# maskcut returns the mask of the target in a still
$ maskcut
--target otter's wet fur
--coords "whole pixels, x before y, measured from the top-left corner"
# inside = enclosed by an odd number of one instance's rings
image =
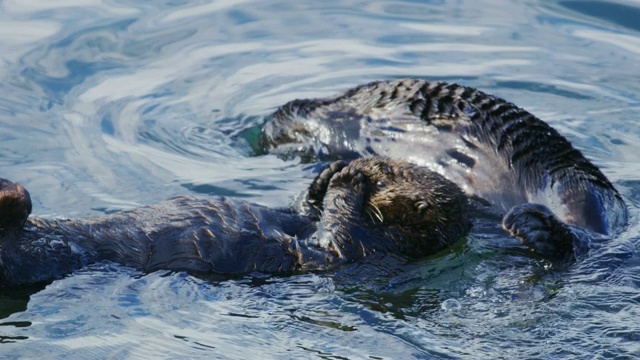
[[[419,256],[436,253],[466,234],[471,226],[467,210],[468,199],[457,186],[440,175],[412,164],[375,157],[331,163],[313,182],[305,199],[307,214],[299,214],[287,209],[275,209],[222,197],[214,198],[179,197],[163,203],[94,218],[72,220],[28,219],[31,208],[30,195],[21,185],[2,179],[0,185],[0,286],[30,284],[59,278],[85,265],[107,260],[148,272],[162,269],[210,274],[241,274],[256,271],[283,274],[299,271],[326,270],[346,262],[363,259],[373,253],[389,252],[409,256]]]
[[[565,138],[542,120],[511,103],[473,88],[455,84],[414,79],[379,81],[359,86],[333,97],[292,101],[279,108],[263,125],[259,147],[261,151],[287,157],[298,155],[305,161],[354,158],[361,156],[381,155],[396,160],[409,161],[433,169],[459,185],[466,193],[486,200],[491,206],[491,211],[504,216],[503,227],[524,242],[562,241],[564,234],[572,233],[564,224],[601,234],[609,235],[620,229],[628,220],[627,209],[620,195],[605,175]]]

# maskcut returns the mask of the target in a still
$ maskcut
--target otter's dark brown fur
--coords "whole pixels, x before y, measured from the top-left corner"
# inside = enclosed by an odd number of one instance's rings
[[[466,197],[457,186],[440,175],[411,164],[374,157],[355,160],[348,164],[342,160],[331,164],[313,181],[305,201],[308,214],[297,214],[285,209],[275,209],[225,198],[206,199],[191,197],[178,197],[164,203],[95,218],[72,220],[27,219],[32,207],[28,192],[21,186],[4,179],[0,184],[0,285],[16,285],[51,280],[91,263],[108,260],[148,272],[163,269],[204,273],[237,274],[259,271],[274,273],[327,269],[351,260],[359,260],[375,252],[390,252],[412,256],[419,256],[435,253],[465,235],[470,226]]]
[[[627,222],[628,214],[622,198],[604,174],[554,129],[528,112],[507,101],[467,86],[414,79],[374,82],[354,88],[340,95],[323,99],[295,100],[279,108],[262,128],[261,147],[264,151],[285,156],[300,155],[306,161],[317,159],[347,159],[361,156],[380,155],[396,160],[410,161],[436,170],[463,188],[467,193],[488,200],[494,212],[502,215],[508,213],[503,222],[504,228],[528,245],[560,243],[554,252],[566,247],[566,234],[573,233],[565,224],[603,234],[610,234]]]

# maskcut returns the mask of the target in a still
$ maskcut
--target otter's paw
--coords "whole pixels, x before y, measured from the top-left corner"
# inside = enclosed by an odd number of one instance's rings
[[[355,190],[356,193],[362,193],[364,190],[366,178],[364,174],[355,166],[346,166],[337,173],[333,175],[329,184],[327,190],[335,190],[339,188],[349,189],[349,191]]]
[[[0,227],[5,230],[11,227],[22,227],[32,209],[32,205],[29,193],[25,188],[18,184],[2,178],[0,178]]]
[[[322,215],[325,220],[332,218],[339,222],[350,222],[346,218],[356,219],[360,219],[362,212],[367,189],[366,184],[366,177],[357,167],[351,166],[347,166],[333,176],[327,188],[323,204],[323,210]]]
[[[504,216],[502,223],[503,228],[508,231],[511,235],[517,238],[529,249],[547,259],[554,261],[568,262],[575,260],[574,244],[577,240],[571,229],[554,215],[549,208],[540,204],[527,203],[515,206]]]
[[[306,196],[306,200],[312,207],[321,208],[325,196],[330,182],[334,175],[342,170],[349,163],[341,160],[333,162],[319,173],[310,185]]]

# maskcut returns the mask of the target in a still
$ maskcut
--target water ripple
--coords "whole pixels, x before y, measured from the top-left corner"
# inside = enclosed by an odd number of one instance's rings
[[[326,96],[370,80],[418,76],[473,85],[512,101],[550,122],[607,173],[628,200],[632,220],[628,227],[614,237],[596,243],[586,260],[565,271],[551,272],[492,223],[476,222],[473,234],[442,254],[415,262],[389,257],[347,266],[336,273],[301,275],[283,278],[255,275],[241,278],[202,279],[178,273],[143,274],[111,264],[99,264],[42,288],[0,291],[3,319],[0,323],[0,351],[5,357],[84,358],[243,358],[257,354],[265,358],[429,358],[625,358],[638,354],[640,297],[639,162],[640,129],[637,125],[640,92],[638,56],[637,5],[600,1],[445,2],[441,1],[306,1],[260,2],[251,0],[184,2],[98,1],[7,1],[1,2],[0,21],[0,160],[4,176],[20,182],[31,191],[36,215],[76,217],[107,213],[188,193],[235,196],[273,206],[285,206],[305,187],[318,169],[268,156],[254,157],[248,139],[274,108],[294,98]]]

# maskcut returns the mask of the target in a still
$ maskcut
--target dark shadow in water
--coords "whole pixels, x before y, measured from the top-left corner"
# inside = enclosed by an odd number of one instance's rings
[[[14,287],[6,287],[0,288],[0,319],[4,319],[14,313],[24,311],[27,309],[27,305],[32,295],[44,289],[48,283],[42,284]],[[7,325],[4,323],[0,323],[0,325]]]
[[[31,296],[37,292],[41,291],[47,284],[39,284],[36,285],[0,288],[0,319],[4,319],[15,313],[22,312],[26,310]],[[0,332],[3,326],[4,327],[18,328],[29,327],[33,324],[28,321],[8,321],[6,322],[0,322]],[[29,338],[26,336],[8,336],[2,331],[0,334],[0,344],[7,343],[11,343]]]
[[[634,31],[640,31],[640,8],[622,4],[618,4],[610,2],[600,1],[560,1],[559,5],[571,10],[581,13],[585,15],[600,19],[616,25],[618,25]]]

